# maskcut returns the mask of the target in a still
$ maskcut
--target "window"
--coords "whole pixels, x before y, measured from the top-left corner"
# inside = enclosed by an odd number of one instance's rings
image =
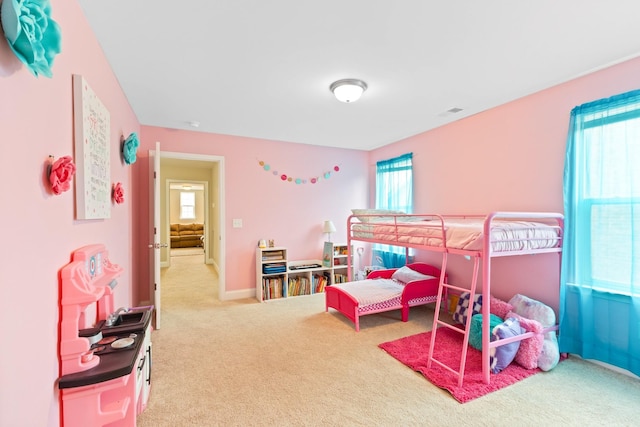
[[[195,219],[195,192],[190,192],[180,191],[180,219]]]
[[[399,210],[405,213],[412,213],[413,209],[413,187],[412,164],[412,152],[398,157],[377,162],[376,173],[376,209],[384,209]],[[386,245],[375,244],[373,248],[374,252],[374,257],[380,259],[374,260],[374,264],[383,266],[387,268],[392,268],[399,267],[405,264],[405,259],[406,249],[401,247]]]
[[[633,97],[621,95],[622,99],[609,99],[607,103],[599,102],[582,106],[576,112],[573,140],[575,149],[574,153],[575,179],[572,183],[575,197],[576,256],[586,268],[577,270],[577,282],[598,289],[628,294],[632,292],[632,283],[640,283],[640,94]]]
[[[400,210],[406,213],[412,213],[413,207],[413,202],[412,191],[413,187],[412,176],[412,152],[399,157],[387,160],[377,162],[376,175],[376,208],[381,209],[387,209]]]
[[[640,91],[634,91],[582,105],[572,109],[566,150],[564,182],[565,231],[564,235],[560,293],[560,321],[559,346],[560,352],[575,353],[586,359],[595,359],[627,370],[640,376],[640,228]]]

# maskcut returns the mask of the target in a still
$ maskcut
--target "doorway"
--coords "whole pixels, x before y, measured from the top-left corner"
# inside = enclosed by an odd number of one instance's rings
[[[209,181],[179,180],[169,178],[165,181],[166,203],[166,214],[170,227],[169,256],[166,263],[160,266],[170,268],[174,257],[199,255],[203,263],[213,263],[209,258],[209,231],[211,227],[209,223]]]
[[[224,269],[225,263],[224,243],[225,239],[224,220],[224,157],[216,156],[160,151],[160,183],[162,190],[160,200],[160,235],[163,242],[170,243],[170,217],[169,213],[170,185],[177,182],[192,182],[203,186],[203,191],[207,194],[203,197],[204,203],[204,220],[205,228],[203,236],[204,256],[204,264],[211,264],[217,275],[217,280],[212,280],[212,286],[218,286],[218,297],[222,300],[226,299],[225,273]],[[171,249],[170,244],[161,250],[161,267],[171,266]]]

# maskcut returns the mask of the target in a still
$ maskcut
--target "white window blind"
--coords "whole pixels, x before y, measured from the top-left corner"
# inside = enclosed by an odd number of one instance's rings
[[[189,192],[181,191],[180,194],[180,219],[195,219],[195,192]]]

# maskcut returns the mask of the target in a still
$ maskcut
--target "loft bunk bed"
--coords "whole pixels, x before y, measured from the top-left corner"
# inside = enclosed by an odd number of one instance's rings
[[[564,219],[561,213],[535,212],[495,212],[485,215],[402,214],[391,211],[368,210],[364,212],[356,212],[347,219],[347,247],[351,252],[354,241],[384,244],[404,247],[408,258],[410,249],[442,253],[442,261],[428,361],[429,368],[435,363],[458,377],[458,386],[462,386],[464,375],[470,328],[471,316],[467,316],[464,329],[440,320],[441,307],[449,289],[470,293],[470,301],[474,300],[480,267],[482,268],[482,294],[488,296],[482,300],[482,319],[490,319],[491,271],[492,258],[547,253],[557,253],[561,258]],[[460,365],[457,370],[433,358],[433,351],[439,326],[459,331],[463,336]],[[470,257],[473,261],[472,281],[469,289],[447,283],[446,272],[448,254]],[[482,365],[483,379],[486,384],[490,384],[490,352],[492,348],[533,337],[532,331],[511,338],[494,341],[490,340],[490,322],[485,320],[482,324]],[[556,325],[544,329],[543,333],[558,330]],[[350,252],[347,260],[350,274],[352,257]]]

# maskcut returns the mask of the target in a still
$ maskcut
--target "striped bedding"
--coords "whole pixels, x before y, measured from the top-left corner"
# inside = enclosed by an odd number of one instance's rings
[[[391,279],[367,279],[359,281],[342,283],[331,286],[340,289],[354,297],[358,302],[358,312],[361,314],[369,312],[377,312],[385,309],[398,308],[401,306],[401,297],[404,287],[404,283]],[[410,305],[414,305],[420,303],[428,303],[436,301],[436,296],[428,296],[414,299],[410,301]]]
[[[352,224],[351,232],[354,238],[374,239],[397,244],[408,244],[438,247],[444,246],[442,235],[442,229],[440,220],[430,220],[418,221],[414,218],[404,222],[399,216],[397,221],[361,223]],[[529,221],[494,220],[492,224],[491,234],[492,250],[496,252],[533,250],[556,247],[559,240],[559,228],[545,223]],[[472,251],[482,250],[484,236],[483,232],[484,220],[471,218],[458,218],[454,219],[445,219],[445,234],[447,247]]]

